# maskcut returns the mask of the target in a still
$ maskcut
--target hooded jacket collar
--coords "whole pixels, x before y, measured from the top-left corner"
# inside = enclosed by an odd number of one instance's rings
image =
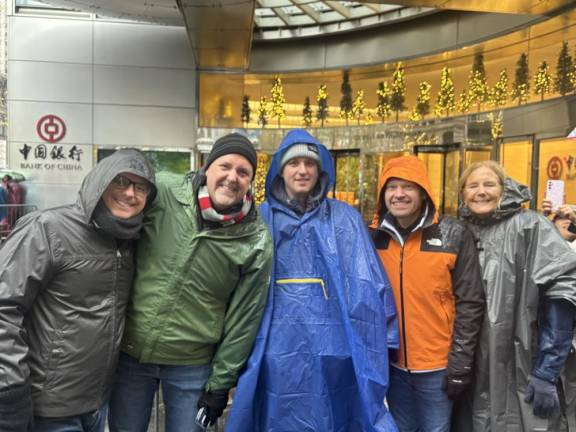
[[[104,192],[114,177],[121,173],[130,173],[141,177],[149,181],[152,186],[151,190],[147,198],[147,206],[155,199],[156,191],[154,170],[141,152],[134,149],[122,149],[115,152],[111,155],[101,160],[85,177],[80,188],[77,203],[82,211],[84,219],[87,224],[91,222],[94,211]]]

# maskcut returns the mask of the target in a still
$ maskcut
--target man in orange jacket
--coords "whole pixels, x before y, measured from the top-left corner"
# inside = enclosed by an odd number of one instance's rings
[[[449,431],[453,399],[466,390],[471,381],[474,355],[485,307],[484,296],[477,252],[473,236],[458,220],[447,217],[439,220],[437,208],[434,202],[425,165],[416,156],[406,156],[389,160],[382,173],[383,183],[372,233],[374,242],[391,282],[397,308],[400,333],[400,347],[397,358],[392,362],[387,400],[392,414],[401,432],[408,431],[438,432]]]

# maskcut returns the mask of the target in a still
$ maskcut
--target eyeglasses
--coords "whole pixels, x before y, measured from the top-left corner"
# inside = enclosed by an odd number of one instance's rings
[[[135,193],[142,195],[146,195],[150,192],[151,188],[150,184],[146,182],[135,182],[126,177],[122,175],[118,175],[112,179],[112,183],[118,188],[122,190],[126,190],[133,185]]]

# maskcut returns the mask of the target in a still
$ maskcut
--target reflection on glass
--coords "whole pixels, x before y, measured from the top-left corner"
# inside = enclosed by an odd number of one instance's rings
[[[460,151],[453,151],[445,154],[444,186],[444,200],[442,213],[454,216],[458,215],[457,214],[459,200],[458,179],[459,181]]]
[[[402,156],[402,152],[392,152],[388,153],[364,154],[362,161],[363,165],[362,176],[362,194],[360,211],[366,224],[370,224],[375,213],[378,198],[382,185],[382,180],[381,176],[382,170],[388,161],[396,157]]]
[[[482,148],[480,149],[468,149],[465,151],[464,164],[463,169],[474,163],[482,161],[491,160],[491,148]]]
[[[190,163],[190,151],[181,151],[145,150],[143,153],[151,164],[156,172],[171,172],[177,174],[185,174],[189,172],[191,168]],[[97,150],[97,160],[99,161],[115,152],[117,149],[105,149],[101,148]]]
[[[544,195],[547,180],[551,179],[562,180],[565,182],[565,203],[570,204],[576,204],[576,140],[561,139],[542,140],[540,143],[540,150],[538,178],[537,207],[540,208]]]
[[[527,140],[522,141],[506,142],[500,145],[500,162],[509,176],[520,183],[530,187],[531,183],[532,157],[532,142]]]
[[[424,162],[427,167],[432,190],[432,198],[436,204],[440,214],[456,215],[458,207],[458,180],[460,172],[460,152],[456,149],[450,151],[447,147],[445,151],[439,150],[435,152],[423,149],[426,152],[419,152],[417,156]]]
[[[359,197],[360,175],[360,155],[359,150],[353,150],[349,151],[332,151],[334,159],[336,172],[335,189],[331,196],[338,200],[345,202],[358,209],[360,205]]]

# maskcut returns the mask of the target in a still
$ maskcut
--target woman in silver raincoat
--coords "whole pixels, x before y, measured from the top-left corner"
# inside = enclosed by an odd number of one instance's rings
[[[476,236],[486,292],[487,310],[478,348],[475,369],[475,385],[467,401],[463,400],[455,407],[454,430],[462,432],[568,431],[566,416],[566,401],[563,392],[558,392],[560,374],[571,346],[576,306],[576,257],[548,220],[538,213],[522,208],[522,204],[530,200],[530,194],[527,188],[506,177],[502,167],[492,160],[472,164],[463,174],[459,184],[463,202],[460,215]],[[575,370],[576,364],[565,364],[567,370]],[[565,388],[575,383],[564,383]]]

